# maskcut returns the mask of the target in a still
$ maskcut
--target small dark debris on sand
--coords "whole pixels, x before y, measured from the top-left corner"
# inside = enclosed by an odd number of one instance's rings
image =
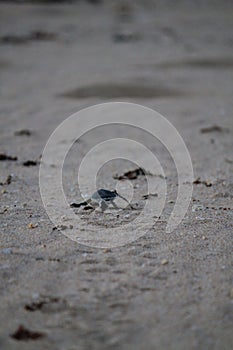
[[[4,153],[0,153],[0,161],[17,161],[18,158],[15,156],[10,156]]]
[[[24,308],[27,311],[34,312],[34,311],[42,309],[42,308],[44,304],[44,302],[42,301],[38,302],[34,302],[30,304],[26,304]]]
[[[28,167],[33,166],[39,165],[38,164],[38,162],[36,161],[30,160],[28,160],[24,162],[23,165],[24,166]]]
[[[32,132],[30,130],[26,129],[22,129],[22,130],[15,131],[14,134],[16,136],[31,136]]]
[[[12,176],[10,175],[9,174],[4,182],[0,182],[0,186],[9,185],[10,185],[12,180]]]
[[[142,199],[147,199],[151,197],[158,197],[158,194],[156,193],[151,193],[141,196],[144,198]]]
[[[117,174],[113,176],[114,179],[121,180],[130,179],[128,180],[133,180],[138,178],[138,176],[144,176],[149,174],[142,168],[139,168],[125,172],[123,175],[117,175]]]
[[[197,179],[193,181],[193,184],[197,184],[195,185],[202,184],[206,186],[206,187],[210,187],[214,184],[210,181],[208,180],[201,180],[199,176]]]
[[[36,340],[41,338],[45,336],[45,334],[41,332],[33,331],[30,330],[26,328],[22,325],[20,325],[16,331],[12,334],[10,335],[11,337],[12,338],[16,340],[21,341]]]
[[[88,205],[84,207],[83,210],[93,210],[94,208],[92,206]]]
[[[0,37],[0,44],[11,44],[16,45],[25,44],[31,41],[51,41],[56,39],[57,38],[57,34],[40,30],[36,30],[29,33],[30,34],[20,35],[10,34]]]
[[[147,171],[144,169],[140,167],[133,170],[128,171],[121,175],[115,174],[113,177],[114,179],[119,180],[126,180],[126,179],[130,180],[134,180],[138,178],[140,176],[146,176],[146,175],[150,176],[154,176],[158,177],[162,179],[166,179],[167,178],[160,174],[159,175],[155,174],[150,173],[152,172]]]
[[[83,205],[85,205],[83,208],[83,210],[93,210],[94,208],[86,202],[82,202],[83,203],[74,203],[70,204],[70,207],[73,208],[79,208]],[[85,204],[86,203],[86,206]]]
[[[80,203],[71,203],[70,206],[72,208],[79,208],[83,205],[85,204],[83,204],[84,202]]]
[[[214,132],[221,132],[228,131],[228,129],[226,129],[218,125],[212,125],[212,126],[201,128],[200,131],[202,134]]]
[[[41,300],[35,301],[31,303],[25,305],[24,309],[27,311],[33,312],[38,310],[42,310],[46,305],[51,304],[57,303],[61,300],[57,297],[43,297]],[[55,260],[54,258],[53,261]],[[57,258],[56,261],[58,260]]]
[[[11,35],[5,35],[0,38],[0,43],[3,44],[11,44],[16,45],[25,44],[27,42],[27,38],[25,36]]]
[[[54,40],[57,38],[57,34],[50,32],[43,31],[39,30],[35,31],[32,31],[30,35],[29,36],[29,40],[45,41],[49,41]]]

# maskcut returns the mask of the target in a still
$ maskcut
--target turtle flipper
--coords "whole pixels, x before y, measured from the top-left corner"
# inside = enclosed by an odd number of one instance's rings
[[[107,205],[106,201],[102,200],[100,203],[100,207],[103,213],[108,207],[108,203]]]
[[[86,201],[79,203],[74,203],[70,204],[70,207],[75,208],[79,208],[79,207],[88,205],[88,202]]]

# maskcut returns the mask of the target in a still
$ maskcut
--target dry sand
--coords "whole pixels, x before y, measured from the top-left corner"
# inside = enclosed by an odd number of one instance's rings
[[[0,215],[1,225],[0,270],[0,349],[122,349],[174,350],[201,349],[231,350],[233,343],[232,329],[233,313],[232,264],[233,156],[232,152],[233,118],[233,64],[232,3],[228,1],[202,1],[157,2],[145,1],[144,5],[135,2],[135,15],[130,27],[129,42],[115,42],[118,29],[114,22],[112,2],[94,6],[84,2],[62,5],[1,4],[0,15],[1,30],[0,37],[1,110],[0,121],[1,153],[17,157],[18,161],[0,160]],[[165,233],[165,225],[177,194],[177,175],[172,161],[164,148],[158,145],[156,153],[165,170],[169,192],[165,210],[159,222],[144,236],[133,243],[119,248],[103,250],[83,246],[67,238],[59,230],[54,230],[41,201],[38,182],[39,164],[27,167],[22,164],[29,160],[38,161],[49,135],[69,115],[85,107],[98,103],[112,101],[131,101],[153,108],[172,122],[184,139],[192,157],[195,177],[202,180],[194,185],[193,197],[185,219],[172,234]],[[74,168],[91,146],[106,138],[105,131],[84,136],[77,151],[70,152],[65,169],[65,190],[70,201],[78,200]],[[114,184],[113,168],[110,164],[101,175],[100,185],[111,188]],[[140,204],[146,188],[143,177],[134,180],[136,199]],[[98,214],[94,217],[85,212],[83,219],[100,225]],[[139,133],[135,138],[150,147],[150,139]],[[30,129],[32,135],[15,135],[15,131]],[[129,165],[121,162],[117,170],[128,171]],[[121,224],[125,219],[121,214],[116,223]],[[107,219],[105,225],[111,230],[112,222]],[[17,328],[21,325],[32,333]]]

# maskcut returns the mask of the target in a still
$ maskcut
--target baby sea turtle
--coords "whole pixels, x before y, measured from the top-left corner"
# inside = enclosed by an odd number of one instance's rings
[[[83,202],[79,203],[72,203],[70,206],[74,208],[78,208],[82,206],[88,206],[89,204],[93,204],[93,206],[99,205],[103,213],[108,207],[108,203],[113,205],[117,210],[118,208],[114,202],[114,200],[118,197],[122,199],[128,203],[131,209],[133,209],[133,208],[127,199],[120,195],[116,190],[112,191],[104,189],[99,189],[101,190],[96,191],[90,198]]]

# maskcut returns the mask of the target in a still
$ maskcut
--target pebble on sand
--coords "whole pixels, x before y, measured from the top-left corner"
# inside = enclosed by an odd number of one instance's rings
[[[28,224],[28,228],[30,229],[34,229],[34,228],[38,227],[38,223],[32,223],[32,222]]]
[[[167,259],[163,259],[161,262],[161,265],[167,265],[168,264],[168,260]]]

